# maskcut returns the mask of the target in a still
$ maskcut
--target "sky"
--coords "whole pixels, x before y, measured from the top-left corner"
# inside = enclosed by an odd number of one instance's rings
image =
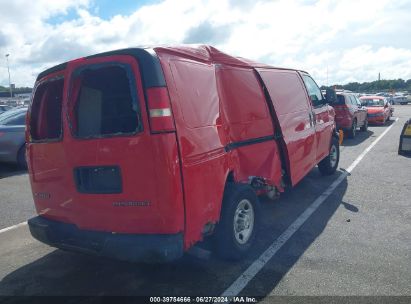
[[[209,44],[231,55],[243,57],[271,65],[305,70],[313,76],[319,85],[345,84],[349,82],[361,82],[377,80],[379,72],[382,79],[411,79],[411,0],[255,0],[116,0],[12,0],[0,0],[0,85],[8,86],[8,79],[6,54],[10,54],[8,58],[12,82],[18,87],[27,86],[32,87],[37,76],[42,70],[63,62],[84,56],[115,49],[148,45]]]

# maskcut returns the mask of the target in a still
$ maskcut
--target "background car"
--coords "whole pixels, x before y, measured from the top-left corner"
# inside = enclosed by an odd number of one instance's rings
[[[382,96],[364,96],[360,98],[361,102],[367,109],[368,115],[367,113],[369,123],[384,124],[390,119],[394,110],[388,100]]]
[[[1,104],[0,105],[0,114],[5,112],[11,109],[12,109],[12,107],[7,105]]]
[[[355,93],[351,93],[343,91],[336,91],[337,99],[335,103],[331,104],[335,110],[336,114],[335,118],[338,129],[342,129],[347,133],[349,138],[354,138],[356,134],[357,128],[360,127],[362,131],[367,131],[368,126],[367,113],[367,109],[361,105],[361,101],[357,98]]]
[[[390,104],[395,104],[394,101],[394,95],[390,93],[386,92],[381,92],[374,95],[379,96],[385,97]]]
[[[408,103],[408,99],[407,99],[406,95],[397,93],[397,94],[394,95],[392,100],[392,104],[399,104],[404,105]]]
[[[0,162],[7,162],[16,163],[20,166],[24,168],[26,167],[25,149],[25,121],[27,110],[26,106],[22,108],[19,108],[10,110],[0,114]]]

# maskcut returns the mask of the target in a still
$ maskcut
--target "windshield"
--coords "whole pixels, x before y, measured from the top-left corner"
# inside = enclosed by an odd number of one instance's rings
[[[368,99],[361,99],[361,103],[365,106],[384,106],[384,100],[382,99],[370,98],[366,98]]]
[[[2,112],[10,110],[12,107],[4,105],[0,105],[0,111],[4,111]]]
[[[10,122],[19,116],[23,115],[24,116],[27,110],[27,108],[23,108],[18,109],[15,109],[7,111],[1,114],[0,115],[0,125],[5,125],[10,124]],[[24,125],[24,122],[23,123]]]

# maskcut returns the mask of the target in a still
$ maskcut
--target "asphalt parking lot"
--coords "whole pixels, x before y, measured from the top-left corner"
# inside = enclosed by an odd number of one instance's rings
[[[231,288],[239,295],[256,297],[297,296],[411,296],[411,158],[397,155],[400,132],[405,121],[411,117],[411,105],[394,107],[397,120],[392,119],[387,126],[370,126],[368,132],[359,132],[356,138],[345,140],[341,149],[340,169],[334,176],[322,177],[316,168],[293,189],[288,190],[278,201],[263,201],[264,221],[258,242],[250,256],[242,262],[232,263],[219,260],[211,254],[209,258],[200,258],[190,255],[170,264],[132,264],[65,252],[42,244],[32,238],[25,224],[7,229],[35,215],[27,173],[19,170],[14,166],[1,164],[0,175],[0,296],[21,295],[69,295],[74,296],[117,295],[176,296],[220,296]],[[269,260],[258,258],[268,248],[327,190],[329,195],[299,227],[294,233],[284,240]],[[248,269],[257,259],[261,269],[251,275]],[[246,284],[242,286],[233,284],[239,278],[245,278]],[[358,157],[378,139],[377,143],[358,161]]]

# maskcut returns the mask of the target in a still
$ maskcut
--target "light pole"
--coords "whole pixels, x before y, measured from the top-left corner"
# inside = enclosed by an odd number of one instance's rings
[[[9,63],[8,58],[10,54],[7,54],[5,55],[7,63],[8,74],[9,80],[9,84],[10,96],[12,99],[12,95],[11,80],[10,74]]]

